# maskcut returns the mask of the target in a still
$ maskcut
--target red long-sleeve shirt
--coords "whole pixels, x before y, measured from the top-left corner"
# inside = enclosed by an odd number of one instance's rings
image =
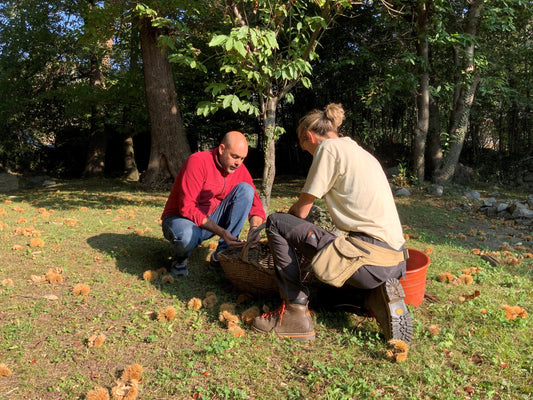
[[[205,218],[215,210],[220,203],[236,185],[242,182],[249,183],[255,189],[252,178],[246,167],[242,163],[231,175],[223,170],[217,159],[218,147],[212,150],[194,153],[184,162],[175,180],[170,194],[161,217],[163,219],[169,215],[180,215],[192,221],[200,227]],[[265,213],[257,192],[255,192],[253,203],[248,217],[257,216],[265,220]]]

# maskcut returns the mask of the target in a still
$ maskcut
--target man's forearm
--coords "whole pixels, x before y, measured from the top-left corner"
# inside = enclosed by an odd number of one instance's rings
[[[200,227],[207,230],[220,237],[224,236],[226,230],[218,225],[214,222],[208,218],[206,217]]]
[[[258,216],[252,216],[249,221],[250,226],[250,230],[252,230],[256,228],[264,222],[262,218]]]

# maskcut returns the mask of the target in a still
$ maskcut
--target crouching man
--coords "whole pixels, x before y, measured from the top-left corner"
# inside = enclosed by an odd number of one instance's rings
[[[244,135],[236,130],[226,134],[218,147],[210,151],[203,151],[192,154],[183,164],[176,178],[161,217],[164,237],[172,244],[174,256],[171,265],[171,274],[179,276],[188,276],[187,260],[192,250],[200,245],[203,241],[217,234],[220,238],[218,245],[211,257],[211,266],[219,267],[217,254],[229,246],[242,247],[246,242],[237,239],[247,218],[249,219],[250,231],[265,221],[265,213],[249,172],[243,162],[248,153],[248,144]]]

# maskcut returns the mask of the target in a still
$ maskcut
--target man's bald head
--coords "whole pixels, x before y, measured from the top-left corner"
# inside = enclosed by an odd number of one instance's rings
[[[224,135],[224,136],[219,147],[219,160],[225,171],[232,174],[242,163],[248,152],[248,146],[246,138],[241,132],[235,131],[230,131]]]
[[[246,137],[241,132],[237,131],[228,131],[224,136],[222,140],[221,144],[223,144],[230,147],[235,146],[248,146],[247,143]]]

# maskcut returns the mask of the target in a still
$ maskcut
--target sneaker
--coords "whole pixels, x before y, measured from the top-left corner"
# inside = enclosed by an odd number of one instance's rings
[[[178,260],[174,260],[171,265],[170,272],[173,276],[188,276],[188,274],[187,259],[184,259],[180,261]]]
[[[221,266],[220,262],[217,257],[217,252],[213,252],[210,257],[209,265],[209,269],[215,271],[220,271],[222,267]]]
[[[276,310],[255,318],[251,328],[258,333],[268,333],[272,332],[279,336],[291,338],[300,341],[315,340],[315,333],[312,318],[306,305],[286,303],[283,301],[282,305]]]
[[[413,324],[411,316],[403,300],[405,296],[403,289],[397,278],[391,278],[378,287],[370,291],[365,301],[365,306],[376,320],[382,331],[387,341],[394,339],[399,339],[407,343],[411,342],[413,331]]]

